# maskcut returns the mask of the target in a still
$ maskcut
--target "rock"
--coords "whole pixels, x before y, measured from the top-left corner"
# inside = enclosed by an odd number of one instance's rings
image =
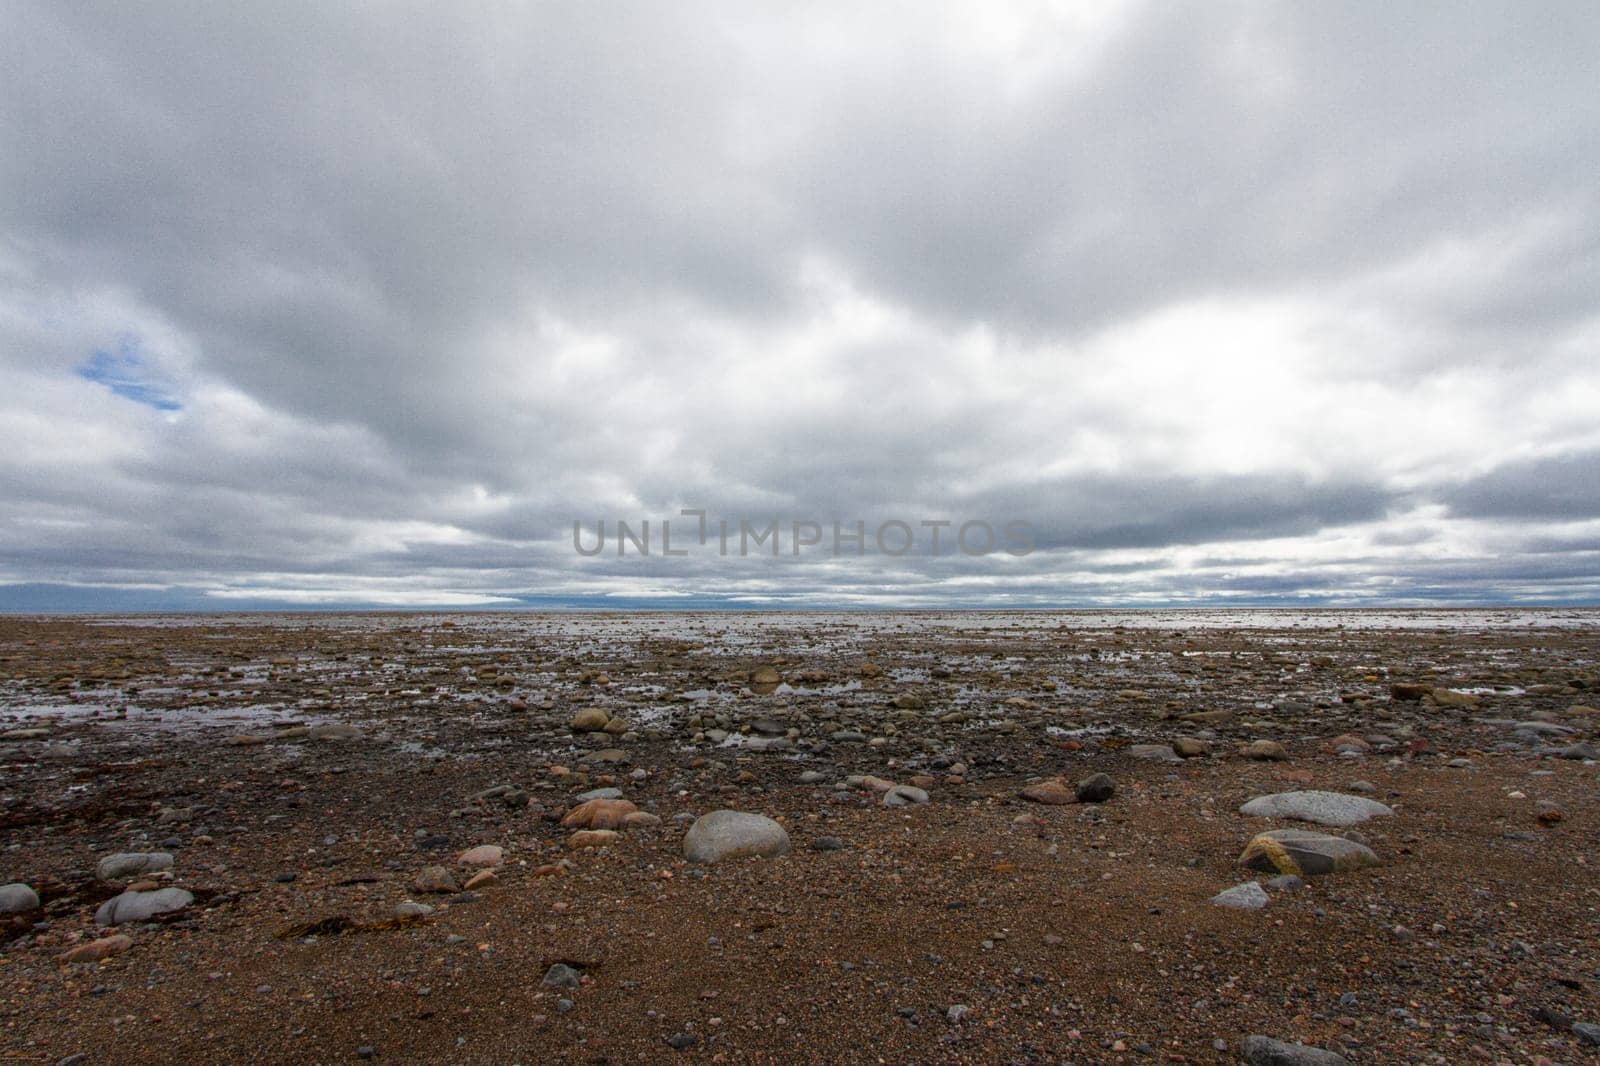
[[[1115,793],[1115,784],[1112,778],[1104,773],[1096,773],[1078,781],[1074,790],[1075,798],[1082,803],[1101,803],[1110,799]]]
[[[1480,701],[1478,696],[1454,691],[1446,688],[1435,688],[1430,691],[1430,696],[1435,705],[1442,707],[1457,708],[1469,708],[1476,707]]]
[[[1433,691],[1432,686],[1422,683],[1398,682],[1390,685],[1390,695],[1393,700],[1407,702],[1419,702]]]
[[[621,834],[614,830],[608,829],[598,829],[594,830],[582,830],[575,832],[568,837],[565,845],[568,850],[580,850],[610,846],[621,839]]]
[[[1244,752],[1246,758],[1259,761],[1284,761],[1288,759],[1288,754],[1283,745],[1277,742],[1263,739],[1255,741],[1248,745]]]
[[[624,816],[621,823],[622,828],[626,829],[655,827],[661,824],[661,818],[653,813],[642,811],[633,811]]]
[[[62,952],[57,957],[58,961],[67,964],[81,964],[94,963],[129,950],[133,945],[133,939],[123,934],[116,934],[78,945]]]
[[[226,738],[221,742],[225,746],[237,747],[258,746],[266,744],[269,738],[258,734],[238,734]]]
[[[604,763],[626,763],[629,757],[625,751],[615,748],[605,748],[591,752],[581,757],[578,761],[583,764]]]
[[[143,853],[120,853],[109,856],[101,860],[97,866],[96,875],[102,881],[125,880],[136,875],[156,872],[171,868],[174,864],[173,856],[166,852],[147,852]]]
[[[1300,876],[1292,874],[1284,874],[1272,878],[1267,882],[1265,887],[1272,892],[1287,892],[1296,891],[1304,887],[1307,883]]]
[[[751,732],[764,736],[782,736],[786,734],[787,728],[784,724],[768,717],[761,717],[753,720],[749,723]]]
[[[481,845],[462,852],[458,857],[458,863],[469,866],[478,867],[498,867],[503,860],[503,848],[497,845]]]
[[[1075,791],[1060,779],[1052,779],[1030,785],[1022,789],[1019,794],[1022,798],[1032,802],[1050,805],[1065,805],[1077,802]]]
[[[1591,1046],[1600,1046],[1600,1026],[1592,1023],[1576,1022],[1571,1028],[1571,1032],[1578,1037],[1581,1043]]]
[[[928,803],[930,799],[929,795],[925,790],[909,785],[896,785],[883,794],[881,803],[885,806],[898,806],[924,804]]]
[[[575,732],[599,732],[604,730],[611,717],[608,712],[600,708],[591,706],[580,709],[571,720],[570,729]]]
[[[1127,750],[1127,754],[1133,758],[1156,761],[1176,762],[1180,761],[1180,757],[1171,744],[1133,744]]]
[[[1241,1059],[1250,1066],[1348,1066],[1348,1060],[1342,1056],[1332,1052],[1299,1044],[1289,1044],[1261,1035],[1250,1035],[1242,1041],[1239,1050]]]
[[[417,875],[413,883],[414,891],[426,893],[454,893],[459,891],[459,887],[451,871],[444,866],[429,866],[422,869]]]
[[[920,710],[926,708],[926,700],[919,694],[911,692],[897,694],[892,701],[892,707],[903,710]]]
[[[843,785],[847,788],[872,790],[882,792],[886,792],[895,787],[895,783],[891,781],[871,775],[851,775],[844,780]]]
[[[396,917],[406,918],[413,917],[425,917],[434,913],[435,907],[415,901],[407,900],[398,904],[395,908],[394,913]]]
[[[573,809],[562,819],[561,824],[564,828],[577,829],[610,830],[620,827],[627,816],[637,811],[637,807],[630,801],[619,799],[592,799]]]
[[[1205,725],[1216,725],[1225,724],[1233,720],[1236,716],[1236,711],[1229,709],[1216,710],[1190,713],[1181,716],[1181,721]]]
[[[1209,746],[1205,741],[1192,737],[1180,737],[1173,741],[1172,748],[1179,757],[1185,759],[1203,757],[1209,753]]]
[[[782,681],[781,676],[776,669],[770,666],[764,666],[755,670],[750,676],[750,684],[754,686],[778,686]]]
[[[324,723],[310,726],[307,733],[309,739],[317,741],[342,740],[354,739],[359,736],[359,731],[355,726],[345,723]]]
[[[1287,818],[1328,826],[1341,827],[1353,826],[1374,817],[1392,815],[1392,809],[1382,803],[1361,797],[1325,791],[1307,790],[1268,795],[1255,798],[1239,807],[1240,814],[1252,817]]]
[[[1557,758],[1572,760],[1600,760],[1600,751],[1590,744],[1581,742],[1570,745],[1559,750],[1556,754]]]
[[[846,846],[838,837],[827,835],[815,837],[811,845],[813,850],[822,852],[843,850]]]
[[[666,1038],[666,1043],[674,1050],[681,1051],[689,1049],[697,1043],[698,1039],[695,1035],[683,1032],[677,1032]]]
[[[578,971],[565,963],[558,962],[551,965],[547,970],[541,982],[543,987],[552,988],[565,988],[574,989],[581,986],[581,977]]]
[[[145,921],[158,915],[178,911],[190,905],[195,898],[189,891],[173,887],[151,892],[125,892],[103,903],[96,913],[95,920],[98,925],[107,926],[133,921]]]
[[[576,802],[583,803],[593,800],[614,800],[624,798],[621,789],[614,787],[604,787],[590,790],[575,797]]]
[[[28,913],[41,907],[39,897],[31,887],[22,883],[13,883],[0,886],[0,915],[8,915]]]
[[[728,859],[754,855],[766,858],[781,856],[789,852],[790,842],[787,833],[780,824],[762,815],[730,810],[718,810],[702,816],[691,826],[683,841],[683,854],[688,861],[696,863],[713,863]]]
[[[1251,840],[1239,859],[1240,865],[1270,873],[1315,876],[1337,872],[1344,872],[1379,865],[1379,858],[1366,846],[1347,839],[1305,830],[1284,829],[1261,833]]]
[[[1266,892],[1257,882],[1250,881],[1236,885],[1213,896],[1209,901],[1213,905],[1227,908],[1245,910],[1258,910],[1268,906],[1269,898]]]

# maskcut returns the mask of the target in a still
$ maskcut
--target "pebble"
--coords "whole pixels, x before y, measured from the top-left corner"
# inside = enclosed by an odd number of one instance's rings
[[[458,862],[463,865],[478,867],[497,867],[503,862],[503,849],[497,845],[480,845],[462,852],[458,857]]]
[[[606,829],[597,830],[581,830],[573,833],[568,837],[565,845],[568,850],[579,850],[606,847],[618,842],[621,838],[621,834],[614,830]]]
[[[1258,761],[1284,761],[1288,760],[1288,754],[1283,745],[1275,741],[1267,740],[1256,740],[1246,747],[1244,754],[1246,758]]]
[[[581,980],[579,972],[568,964],[558,962],[551,965],[547,970],[541,982],[544,987],[555,988],[580,988]]]
[[[571,730],[575,732],[599,732],[604,730],[610,719],[609,713],[599,707],[585,707],[577,712],[571,720],[570,725]]]
[[[450,870],[442,866],[429,866],[422,869],[417,875],[413,883],[415,891],[427,893],[454,893],[459,891],[459,886]]]
[[[762,815],[730,810],[717,810],[702,816],[691,826],[683,841],[683,854],[692,863],[713,863],[727,859],[754,855],[767,858],[788,854],[790,847],[789,835],[780,824]]]
[[[1065,805],[1077,802],[1077,798],[1073,789],[1060,779],[1053,779],[1025,786],[1019,794],[1022,798],[1032,802],[1048,805]]]
[[[927,804],[930,800],[930,796],[925,790],[911,785],[896,785],[883,793],[882,806],[899,806]]]
[[[574,799],[579,803],[585,803],[592,800],[616,800],[624,798],[622,790],[616,787],[600,787],[580,794]]]
[[[637,806],[628,800],[613,798],[595,798],[587,801],[574,808],[562,819],[561,824],[564,828],[575,829],[610,830],[620,827],[627,816],[637,811]]]
[[[95,963],[112,956],[129,950],[133,945],[133,939],[123,934],[117,934],[77,945],[57,955],[58,961],[68,964]]]

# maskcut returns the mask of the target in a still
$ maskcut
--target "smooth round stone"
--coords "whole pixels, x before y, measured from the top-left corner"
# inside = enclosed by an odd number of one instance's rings
[[[102,859],[97,866],[96,875],[102,881],[124,880],[142,874],[152,873],[171,868],[175,864],[172,854],[165,852],[146,852],[144,853],[118,853]]]
[[[30,912],[40,907],[39,897],[30,886],[20,883],[14,883],[0,886],[0,915],[20,914]]]
[[[910,785],[896,785],[884,793],[882,799],[882,805],[891,807],[898,806],[926,804],[930,799],[929,795],[925,790]]]
[[[604,787],[590,790],[575,797],[577,803],[583,803],[595,799],[614,800],[623,798],[623,793],[621,789],[614,787]]]
[[[762,815],[729,810],[719,810],[701,816],[690,828],[684,839],[682,852],[688,861],[696,863],[715,863],[726,859],[753,856],[768,858],[784,855],[791,849],[788,834],[780,824]]]
[[[1265,890],[1256,882],[1252,881],[1236,885],[1212,897],[1209,902],[1213,905],[1237,910],[1260,910],[1268,905],[1269,898]]]
[[[464,865],[476,867],[495,867],[500,865],[503,860],[503,849],[497,845],[480,845],[462,852],[458,857],[458,862]]]
[[[96,913],[96,923],[103,926],[115,925],[132,921],[145,921],[155,916],[180,910],[190,905],[195,898],[189,891],[173,887],[150,892],[125,892],[105,902]]]
[[[1326,791],[1308,790],[1267,795],[1255,798],[1239,807],[1240,813],[1250,817],[1286,818],[1335,827],[1353,826],[1374,817],[1392,815],[1393,811],[1390,807],[1369,798]]]

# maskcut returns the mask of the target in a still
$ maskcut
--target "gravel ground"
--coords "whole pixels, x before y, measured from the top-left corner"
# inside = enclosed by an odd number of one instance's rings
[[[0,919],[0,1062],[544,1062],[1235,1063],[1249,1033],[1331,1049],[1351,1063],[1578,1063],[1600,1060],[1584,1026],[1600,1023],[1600,889],[1596,810],[1600,611],[1544,611],[566,615],[264,615],[0,620],[0,881],[31,885],[43,906]],[[1251,797],[1300,789],[1360,792],[1394,812],[1327,833],[1364,841],[1381,864],[1312,878],[1251,912],[1211,905],[1211,896],[1260,874],[1237,861],[1258,831],[1318,827],[1239,814]],[[788,855],[685,863],[682,840],[693,818],[719,808],[767,814],[788,830]],[[572,850],[562,820],[589,789],[612,787],[645,814],[605,847]],[[188,890],[194,901],[153,921],[97,928],[96,908],[138,881]],[[466,892],[419,892],[419,873],[444,866],[459,886],[475,873],[457,855],[485,843],[504,849],[492,879]],[[1105,803],[1030,803],[1022,789],[1102,772],[1117,786]],[[170,852],[172,867],[101,882],[96,863],[117,852]],[[130,939],[98,964],[64,961],[62,954],[114,933]],[[887,807],[868,776],[926,791],[930,802]],[[545,983],[554,965],[570,966],[576,988]],[[393,921],[407,900],[432,912]]]

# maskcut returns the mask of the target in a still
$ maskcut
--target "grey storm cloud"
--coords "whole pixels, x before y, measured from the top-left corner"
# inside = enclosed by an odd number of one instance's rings
[[[1600,97],[1592,91],[1600,22],[1587,4],[1417,6],[1100,3],[853,5],[46,4],[22,1],[0,11],[0,605],[518,604],[620,602],[911,604],[1599,599],[1596,405],[1600,405]],[[670,519],[687,506],[738,519],[1027,521],[1036,550],[1022,559],[911,552],[900,558],[579,558],[569,543],[572,521]]]

